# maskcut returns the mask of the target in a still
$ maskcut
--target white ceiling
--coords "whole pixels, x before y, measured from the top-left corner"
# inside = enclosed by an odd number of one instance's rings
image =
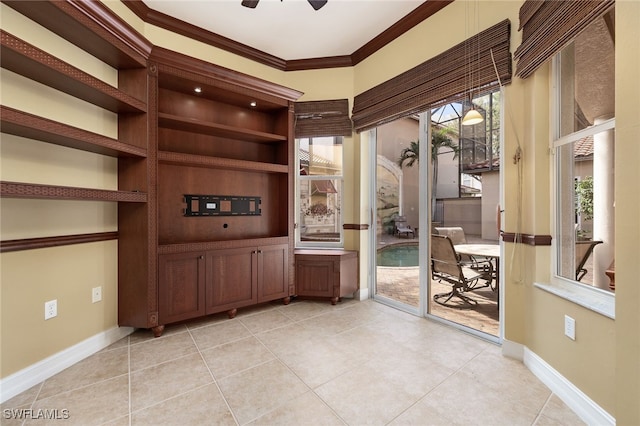
[[[243,7],[240,0],[144,0],[145,4],[150,8],[285,60],[306,59],[350,55],[419,6],[425,0],[328,0],[327,4],[316,12],[306,0],[261,0],[255,9]]]

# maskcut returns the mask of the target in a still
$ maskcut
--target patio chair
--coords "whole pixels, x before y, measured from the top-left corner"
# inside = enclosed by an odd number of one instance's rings
[[[493,264],[488,259],[475,257],[467,254],[458,254],[460,260],[468,265],[465,265],[477,270],[481,270],[486,274],[493,273]],[[467,244],[465,233],[463,227],[434,227],[434,229],[438,235],[448,236],[451,240],[454,246],[460,244]],[[484,285],[475,288],[486,287]]]
[[[466,237],[464,231],[462,227],[434,227],[434,229],[438,235],[444,235],[449,237],[454,245],[463,244],[467,243]]]
[[[437,235],[433,234],[431,238],[431,262],[432,278],[450,284],[452,287],[451,292],[435,294],[432,299],[437,303],[444,306],[458,308],[470,308],[475,306],[479,303],[474,299],[465,295],[463,293],[476,287],[478,280],[484,277],[485,275],[465,266],[459,259],[457,254],[454,249],[452,241],[448,236]],[[454,303],[450,300],[454,298],[459,299],[460,303]]]
[[[603,241],[595,240],[587,240],[583,241],[575,241],[575,258],[576,266],[575,277],[576,281],[580,281],[587,274],[587,270],[584,266],[591,255],[596,245],[601,244]]]
[[[407,222],[405,216],[398,216],[394,221],[394,235],[399,237],[403,235],[409,237],[410,234],[412,238],[415,238],[415,232]]]

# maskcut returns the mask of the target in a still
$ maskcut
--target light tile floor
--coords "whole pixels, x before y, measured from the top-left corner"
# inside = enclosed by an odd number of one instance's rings
[[[503,357],[498,346],[452,328],[404,313],[372,301],[345,300],[334,307],[327,302],[294,301],[289,305],[269,304],[250,309],[241,309],[234,320],[218,315],[185,324],[167,327],[163,337],[155,338],[147,331],[138,331],[1,405],[2,410],[17,408],[67,411],[69,419],[49,422],[64,425],[434,425],[568,425],[583,424],[577,416],[569,409],[520,362]],[[46,424],[44,420],[20,422],[2,417],[2,424]]]

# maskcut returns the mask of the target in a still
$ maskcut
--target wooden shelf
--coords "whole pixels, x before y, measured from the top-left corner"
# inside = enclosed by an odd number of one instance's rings
[[[222,137],[250,142],[271,143],[280,143],[288,141],[286,136],[256,131],[249,129],[230,126],[189,118],[163,113],[159,113],[159,126],[176,130],[191,132]]]
[[[117,69],[145,68],[147,59],[151,51],[152,45],[128,24],[113,14],[102,2],[94,1],[87,1],[81,2],[68,0],[42,1],[2,0],[5,4],[104,62]]]
[[[0,196],[4,198],[48,199],[75,200],[98,201],[122,202],[147,203],[147,194],[142,192],[128,191],[107,190],[73,187],[13,182],[4,181],[0,181]]]
[[[8,107],[0,105],[0,115],[1,131],[5,133],[67,147],[95,153],[115,157],[133,157],[146,158],[146,150],[142,148],[120,142],[118,140],[81,129],[28,113]]]
[[[158,247],[158,254],[165,254],[184,253],[198,251],[203,251],[223,249],[229,249],[251,247],[262,245],[266,245],[285,244],[289,243],[289,237],[285,236],[280,237],[271,237],[236,240],[207,241],[197,242],[190,242],[171,244],[160,244]]]
[[[205,156],[170,152],[158,151],[158,159],[160,163],[188,166],[212,168],[216,168],[254,172],[279,173],[288,173],[288,166],[284,165],[249,161],[215,157],[209,157]]]
[[[113,112],[118,113],[122,112],[141,113],[147,111],[145,103],[94,77],[32,45],[4,31],[0,31],[1,39],[0,54],[2,58],[1,67],[43,84]]]

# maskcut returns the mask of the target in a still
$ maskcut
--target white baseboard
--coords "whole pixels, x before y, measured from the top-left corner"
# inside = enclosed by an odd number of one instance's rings
[[[523,346],[524,352],[523,362],[534,375],[539,379],[586,423],[589,425],[597,425],[599,426],[616,424],[615,418],[612,416],[541,358],[527,348]]]
[[[360,301],[367,300],[369,297],[369,289],[367,288],[360,288],[354,293],[354,297],[355,299]]]
[[[3,403],[24,391],[51,377],[63,370],[112,344],[124,337],[132,333],[134,329],[130,327],[114,327],[91,337],[81,342],[0,380],[0,403]]]
[[[502,343],[502,354],[506,357],[518,360],[522,362],[524,358],[524,347],[522,344],[514,342],[504,339]]]

